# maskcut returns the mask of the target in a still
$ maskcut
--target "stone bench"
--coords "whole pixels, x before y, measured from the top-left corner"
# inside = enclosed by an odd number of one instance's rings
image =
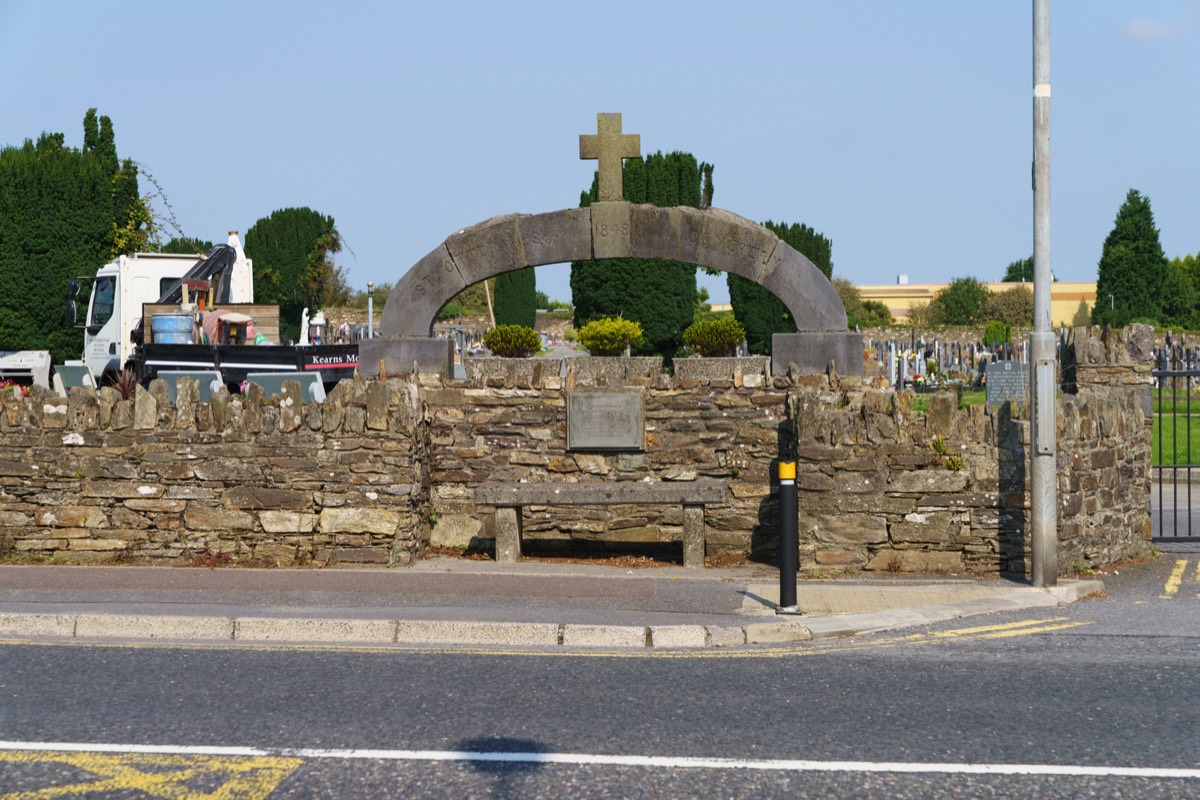
[[[529,505],[550,506],[630,505],[647,504],[683,505],[683,562],[685,567],[703,567],[705,544],[703,513],[705,505],[727,502],[727,487],[723,481],[711,480],[677,482],[563,483],[485,483],[478,486],[475,493],[476,505],[495,507],[496,560],[502,564],[519,561],[521,548],[522,507]]]

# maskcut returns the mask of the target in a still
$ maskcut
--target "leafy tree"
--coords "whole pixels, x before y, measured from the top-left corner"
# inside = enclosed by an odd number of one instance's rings
[[[1200,297],[1184,268],[1173,261],[1169,263],[1161,304],[1162,315],[1160,321],[1173,327],[1193,330],[1197,328],[1200,317],[1197,307]]]
[[[1163,317],[1162,303],[1167,283],[1168,265],[1159,240],[1159,231],[1155,226],[1149,199],[1131,188],[1115,219],[1114,227],[1105,240],[1098,267],[1097,302],[1093,310],[1093,324],[1121,327],[1132,321],[1143,320],[1160,323]]]
[[[610,259],[592,262],[574,262],[571,269],[571,286],[574,305],[574,326],[579,329],[594,319],[619,316],[641,324],[644,340],[635,345],[635,354],[658,354],[670,359],[682,345],[682,333],[694,318],[696,306],[695,265],[663,260],[639,259]],[[624,200],[667,207],[680,206],[700,207],[707,191],[702,181],[711,177],[711,167],[698,163],[691,154],[675,152],[665,155],[660,152],[644,158],[625,159],[623,166]],[[598,199],[598,179],[596,175],[590,189],[581,195],[581,207],[589,206]]]
[[[548,296],[543,292],[537,289],[534,294],[536,308],[540,310],[549,310],[551,306],[551,302]]]
[[[441,308],[436,315],[436,319],[441,320],[458,318],[466,314],[466,309],[452,302]]]
[[[893,318],[887,306],[879,301],[863,301],[859,290],[848,280],[841,278],[833,278],[832,283],[840,298],[847,315],[847,323],[849,327],[883,327],[893,324]]]
[[[301,316],[305,306],[313,313],[327,305],[344,304],[349,298],[349,290],[345,283],[342,270],[333,263],[333,256],[341,250],[341,240],[333,219],[308,208],[288,208],[273,212],[269,217],[260,219],[247,231],[244,248],[248,257],[254,260],[254,292],[257,303],[277,304],[280,309],[280,325],[283,335],[298,339]]]
[[[1187,280],[1187,290],[1180,290],[1181,303],[1187,303],[1185,291],[1189,290],[1192,297],[1192,311],[1189,322],[1180,320],[1175,313],[1170,313],[1171,325],[1186,326],[1190,330],[1200,330],[1200,252],[1171,259],[1170,268],[1171,273],[1177,273]],[[1172,292],[1169,286],[1165,296],[1171,297]],[[1169,277],[1169,281],[1176,278]],[[1170,309],[1174,312],[1175,308]]]
[[[726,277],[735,316],[747,331],[747,344],[751,353],[770,354],[771,338],[774,333],[788,333],[796,330],[794,321],[783,302],[766,289],[752,281],[730,273]],[[832,244],[830,240],[812,228],[802,224],[777,223],[769,220],[762,224],[794,249],[809,258],[827,278],[831,277],[833,267],[831,254]]]
[[[495,320],[497,325],[509,325],[522,326],[531,329],[535,326],[537,305],[534,268],[529,267],[498,275],[495,282]]]
[[[138,193],[137,169],[131,161],[118,158],[112,121],[90,109],[84,117],[82,149],[67,147],[62,133],[44,133],[20,146],[0,149],[0,350],[49,349],[55,362],[81,355],[82,332],[63,323],[67,282],[73,277],[90,275],[117,255],[144,248],[153,230],[146,201]]]
[[[950,325],[970,325],[982,321],[990,292],[987,287],[973,277],[955,278],[949,285],[938,292],[929,305],[933,324]]]
[[[991,295],[987,300],[983,316],[988,319],[1001,321],[1010,327],[1020,327],[1031,328],[1033,323],[1034,298],[1032,289],[1025,285],[1011,288]]]
[[[161,252],[175,254],[203,254],[213,247],[213,243],[209,241],[204,241],[187,237],[174,237],[163,246]]]
[[[373,288],[373,303],[374,309],[377,314],[381,312],[393,288],[393,283],[376,283]],[[368,292],[364,290],[356,290],[351,292],[345,304],[347,307],[364,310],[368,308]]]
[[[1011,262],[1008,266],[1003,278],[1003,282],[1027,282],[1032,283],[1034,279],[1034,265],[1033,256],[1027,258]]]
[[[889,308],[881,301],[867,300],[862,302],[862,317],[857,317],[855,322],[847,323],[860,327],[884,327],[892,325],[894,321]]]
[[[489,311],[488,291],[495,293],[495,278],[469,285],[453,297],[450,302],[466,309],[473,314],[487,316]]]
[[[1032,255],[1024,259],[1010,263],[1007,268],[1002,282],[1016,282],[1033,283],[1034,279],[1034,260]],[[1052,281],[1057,281],[1057,278],[1051,274]]]
[[[1011,343],[1011,329],[1009,325],[999,320],[992,320],[985,326],[982,338],[983,344],[989,347],[993,347],[999,344],[1007,344]]]
[[[934,323],[934,312],[932,307],[932,303],[928,302],[917,301],[910,304],[907,317],[909,324],[918,327],[926,326]]]
[[[1171,268],[1180,270],[1187,279],[1198,296],[1200,296],[1200,254],[1189,254],[1184,256],[1172,259],[1170,263]]]

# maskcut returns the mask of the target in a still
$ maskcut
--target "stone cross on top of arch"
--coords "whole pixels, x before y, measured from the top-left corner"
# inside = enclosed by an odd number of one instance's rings
[[[621,113],[598,113],[597,135],[580,135],[580,160],[598,160],[599,183],[599,201],[623,201],[622,159],[640,157],[640,134],[622,134]]]

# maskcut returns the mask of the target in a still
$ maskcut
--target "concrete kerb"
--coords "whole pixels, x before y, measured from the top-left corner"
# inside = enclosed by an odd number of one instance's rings
[[[544,623],[246,617],[233,618],[112,614],[34,614],[0,613],[0,637],[137,641],[222,642],[358,645],[461,646],[500,647],[640,649],[693,649],[734,647],[739,645],[804,641],[813,637],[803,626],[793,623],[757,623],[741,626],[669,625],[635,626]]]
[[[610,649],[630,650],[727,648],[748,645],[786,644],[932,624],[982,614],[1057,606],[1074,602],[1105,587],[1101,580],[1074,580],[1050,588],[1016,587],[1003,595],[943,604],[855,613],[811,614],[786,620],[759,620],[731,626],[692,624],[647,626],[534,622],[501,622],[273,617],[233,617],[133,614],[0,613],[0,637],[139,641],[143,640],[193,642],[208,641],[348,645],[378,645]]]

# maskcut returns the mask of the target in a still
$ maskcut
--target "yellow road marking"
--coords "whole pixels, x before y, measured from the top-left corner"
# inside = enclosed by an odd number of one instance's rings
[[[1089,625],[1091,622],[1069,622],[1067,617],[1057,617],[1041,620],[1029,620],[986,626],[978,626],[941,631],[913,634],[887,639],[874,640],[876,644],[915,644],[954,640],[961,640],[965,641],[996,638],[1005,638],[1042,633]]]
[[[922,638],[926,637],[939,638],[955,638],[980,634],[990,634],[997,631],[1007,631],[1063,621],[1066,617],[1058,617],[1045,620],[1030,620],[986,626],[981,626],[957,629],[946,631],[918,634],[905,638]]]
[[[1090,622],[1068,622],[1056,625],[1046,625],[1039,627],[1022,630],[997,632],[983,635],[977,638],[1005,638],[1025,635],[1037,633],[1044,633],[1084,626],[1091,624]]]
[[[61,778],[68,782],[27,791],[0,794],[0,800],[47,800],[82,796],[103,796],[106,792],[136,791],[165,800],[265,800],[286,776],[302,763],[301,758],[279,757],[233,757],[198,755],[108,754],[82,752],[61,752],[9,751],[0,753],[0,763],[53,764],[62,766]]]
[[[1169,599],[1176,595],[1180,587],[1184,573],[1187,567],[1188,560],[1176,560],[1174,569],[1168,578],[1164,587],[1164,593],[1159,597],[1162,599]]]

